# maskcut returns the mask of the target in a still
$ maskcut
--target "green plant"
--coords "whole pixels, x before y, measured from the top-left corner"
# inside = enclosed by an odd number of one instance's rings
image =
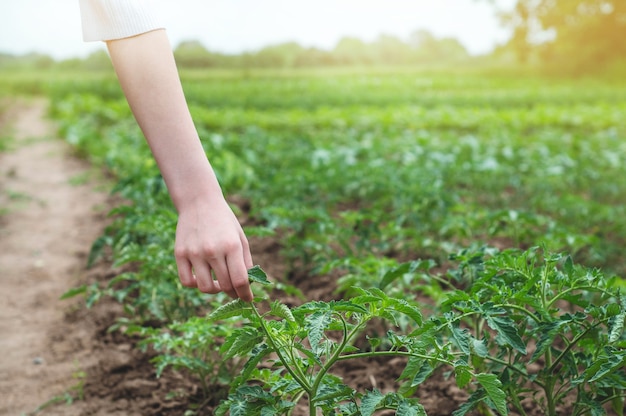
[[[262,312],[253,304],[235,300],[212,312],[209,317],[212,321],[238,316],[247,318],[247,323],[233,332],[220,349],[226,359],[238,356],[248,357],[247,361],[231,388],[231,395],[218,409],[217,414],[224,414],[229,410],[231,415],[276,415],[289,414],[300,401],[305,399],[311,416],[316,415],[319,408],[324,415],[353,415],[370,416],[381,409],[394,409],[397,415],[425,415],[424,408],[410,395],[438,366],[445,365],[454,367],[459,385],[464,386],[473,378],[479,383],[496,408],[500,410],[505,408],[504,394],[494,374],[474,374],[468,364],[456,358],[449,343],[440,344],[435,333],[421,333],[419,337],[399,335],[389,331],[385,338],[369,338],[369,350],[360,350],[353,342],[366,331],[368,322],[375,319],[387,320],[396,326],[398,317],[407,316],[418,326],[422,326],[422,316],[418,306],[408,301],[388,296],[378,288],[358,290],[359,295],[344,301],[310,302],[292,309],[277,301],[270,303],[268,311]],[[341,361],[378,358],[391,356],[407,357],[407,366],[400,377],[405,383],[399,392],[382,393],[376,390],[360,392],[344,384],[340,378],[332,374],[331,369]],[[262,270],[257,267],[248,272],[252,281],[269,284]],[[270,368],[256,368],[264,360],[268,360]],[[388,349],[378,349],[384,345]]]
[[[573,400],[572,415],[605,414],[603,406],[611,403],[615,412],[622,415],[626,393],[626,341],[623,336],[624,322],[626,314],[626,298],[611,286],[614,279],[608,279],[599,271],[575,265],[570,256],[550,253],[536,247],[523,252],[511,250],[493,254],[489,258],[485,251],[459,253],[457,257],[460,265],[454,276],[464,283],[464,289],[451,292],[443,304],[443,318],[433,318],[430,325],[439,330],[448,329],[457,349],[465,353],[467,361],[475,370],[497,375],[507,396],[507,402],[521,414],[525,414],[521,401],[532,400],[549,416],[558,415],[557,408],[567,400]],[[480,405],[485,396],[477,393],[454,415],[461,416]]]
[[[63,393],[55,396],[40,405],[32,412],[27,415],[34,416],[48,408],[57,404],[64,403],[68,406],[72,405],[76,400],[80,401],[84,400],[84,386],[87,375],[85,371],[80,369],[78,364],[76,361],[75,364],[76,369],[72,374],[73,379],[78,380],[75,384],[66,389]]]
[[[138,345],[144,351],[151,348],[160,353],[152,359],[156,369],[156,374],[159,378],[165,369],[170,368],[178,371],[183,370],[189,372],[200,384],[205,401],[213,400],[217,401],[221,398],[217,386],[228,386],[240,367],[237,360],[223,360],[219,352],[220,347],[226,337],[232,334],[234,327],[230,322],[218,325],[204,318],[193,317],[183,322],[174,322],[162,328],[154,328],[130,324],[124,332],[129,335],[138,334],[142,339]]]
[[[626,341],[623,336],[626,300],[599,271],[574,265],[570,256],[546,253],[535,248],[524,251],[489,252],[494,256],[485,261],[485,251],[460,253],[457,257],[460,271],[451,275],[470,283],[466,289],[449,291],[441,309],[424,322],[418,305],[404,299],[390,297],[378,288],[355,288],[356,295],[348,300],[327,302],[310,302],[291,309],[275,300],[262,312],[255,304],[233,301],[212,312],[209,317],[212,321],[238,316],[246,318],[248,322],[228,336],[220,350],[226,359],[241,355],[248,360],[232,386],[230,398],[219,407],[222,413],[229,409],[231,414],[288,414],[305,396],[311,416],[319,409],[326,415],[371,415],[377,409],[395,409],[398,414],[425,414],[424,410],[412,396],[420,385],[439,368],[448,368],[460,387],[468,390],[470,397],[453,415],[462,416],[473,410],[504,415],[512,408],[524,415],[523,400],[535,401],[548,416],[557,416],[557,407],[573,397],[572,415],[603,414],[603,405],[610,404],[616,412],[621,412],[626,394]],[[397,380],[404,382],[398,390],[384,395],[377,391],[358,392],[330,373],[340,361],[390,356],[407,357],[406,367]],[[413,320],[409,332],[399,333],[389,330],[384,337],[367,337],[370,346],[364,351],[353,342],[366,332],[370,321],[380,318],[396,328],[408,329],[399,323],[404,316]],[[260,267],[249,271],[251,280],[268,284]],[[404,273],[387,274],[379,285],[387,286]],[[269,367],[258,368],[264,360]]]

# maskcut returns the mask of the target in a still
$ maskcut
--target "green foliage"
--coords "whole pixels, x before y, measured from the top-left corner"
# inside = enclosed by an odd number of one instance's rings
[[[624,175],[626,114],[623,85],[590,80],[545,82],[539,79],[438,75],[399,70],[390,72],[300,74],[188,74],[184,85],[205,149],[226,193],[250,202],[244,213],[253,232],[271,238],[288,264],[286,274],[338,276],[337,300],[290,306],[275,299],[264,272],[258,266],[248,271],[256,297],[253,304],[204,295],[179,285],[172,253],[176,215],[152,158],[118,89],[110,80],[86,79],[47,87],[54,98],[52,113],[59,121],[60,131],[76,150],[119,180],[115,190],[126,202],[111,213],[111,225],[93,245],[90,263],[106,258],[129,271],[111,280],[73,289],[66,296],[84,295],[89,305],[108,295],[123,303],[127,315],[114,326],[144,336],[144,347],[158,350],[157,369],[187,371],[207,386],[229,384],[230,392],[215,414],[290,415],[299,403],[328,415],[376,414],[384,409],[403,415],[423,415],[419,388],[442,371],[470,396],[454,414],[523,412],[523,404],[533,400],[549,416],[567,399],[573,399],[572,415],[600,414],[602,408],[624,408],[624,337],[625,301],[616,289],[624,280],[607,276],[625,275],[622,248],[626,238]],[[392,356],[406,360],[397,391],[386,393],[349,386],[334,371],[343,360],[386,360]]]
[[[126,333],[130,335],[138,335],[142,337],[139,346],[145,350],[150,347],[161,354],[151,360],[155,364],[157,377],[160,377],[164,370],[168,368],[178,371],[182,370],[191,373],[202,387],[203,394],[206,399],[214,397],[218,392],[216,386],[228,386],[232,381],[233,376],[238,370],[239,365],[236,360],[225,360],[220,351],[223,339],[233,333],[233,325],[216,325],[201,317],[192,317],[183,322],[174,322],[162,328],[154,328],[131,324],[126,328]]]
[[[458,416],[484,405],[505,416],[511,407],[523,413],[520,402],[525,398],[535,400],[547,415],[556,415],[556,408],[572,395],[577,396],[573,415],[582,415],[592,407],[600,407],[609,402],[622,403],[626,393],[626,376],[622,370],[626,361],[623,330],[626,300],[599,271],[574,265],[570,257],[550,253],[534,248],[523,252],[503,251],[488,258],[464,255],[457,258],[471,257],[478,271],[472,275],[472,285],[465,291],[449,291],[440,311],[424,321],[418,306],[403,299],[391,298],[379,289],[357,289],[358,295],[344,301],[310,302],[291,309],[274,301],[267,313],[261,313],[255,305],[234,301],[208,315],[211,322],[238,315],[246,319],[245,325],[235,330],[226,340],[221,351],[226,358],[238,356],[248,360],[222,407],[233,412],[245,401],[240,389],[244,386],[254,386],[267,403],[296,403],[306,395],[312,416],[318,408],[327,415],[344,406],[353,414],[369,415],[380,409],[393,409],[422,414],[425,410],[416,402],[407,402],[415,390],[440,368],[452,368],[459,387],[473,390],[469,400],[454,413]],[[409,357],[399,380],[404,383],[398,392],[384,396],[379,392],[357,392],[331,373],[334,365],[344,360],[394,356]],[[389,330],[384,341],[371,342],[386,349],[359,350],[352,341],[367,328],[367,323],[374,318],[388,321],[391,327],[398,328],[398,314],[412,320],[412,331],[402,334]],[[273,372],[260,371],[262,361],[270,359],[272,352],[278,359],[271,359]],[[546,367],[535,374],[529,371],[531,364],[539,360]],[[262,406],[254,409],[245,407],[249,414],[261,414]],[[262,270],[255,268],[254,274],[262,277]],[[343,335],[330,336],[337,331]]]

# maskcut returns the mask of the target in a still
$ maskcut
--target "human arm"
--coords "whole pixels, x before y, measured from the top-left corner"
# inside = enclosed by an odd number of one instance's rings
[[[175,256],[181,283],[188,287],[197,287],[205,293],[225,292],[231,296],[247,301],[253,300],[247,275],[247,269],[253,266],[247,239],[237,219],[225,200],[215,175],[204,152],[187,106],[169,41],[164,30],[158,29],[134,36],[105,42],[118,78],[133,113],[144,134],[162,174],[179,215],[176,233]]]

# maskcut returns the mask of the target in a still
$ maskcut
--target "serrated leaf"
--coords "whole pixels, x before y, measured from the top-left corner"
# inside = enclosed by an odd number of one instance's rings
[[[420,310],[416,306],[409,304],[405,299],[388,298],[385,302],[386,305],[391,306],[395,310],[411,318],[418,325],[422,325],[422,315]]]
[[[311,363],[319,365],[320,367],[324,365],[323,364],[319,356],[318,356],[314,353],[306,348],[302,343],[296,343],[295,346],[298,350],[302,352],[306,357],[308,357]]]
[[[471,381],[472,377],[471,369],[467,363],[461,360],[454,363],[454,370],[456,382],[459,388],[464,388]]]
[[[618,354],[613,353],[613,355],[609,350],[608,356],[600,360],[600,366],[593,376],[590,377],[588,381],[590,383],[594,382],[602,378],[606,375],[624,367],[624,364],[626,353]]]
[[[230,416],[250,416],[247,404],[249,403],[242,396],[233,398],[229,409],[230,413]]]
[[[290,309],[279,301],[275,301],[271,303],[270,312],[273,316],[279,317],[291,322],[295,322],[295,319]]]
[[[259,386],[253,386],[245,385],[247,386],[242,386],[237,389],[237,394],[241,396],[245,396],[247,400],[252,398],[265,401],[269,399],[271,400],[272,396],[262,388]]]
[[[417,403],[412,403],[405,399],[400,402],[395,415],[398,416],[427,416],[426,412],[423,406]]]
[[[308,332],[308,338],[312,348],[314,351],[319,352],[319,347],[321,342],[323,338],[324,332],[328,326],[332,321],[332,311],[320,311],[314,313],[307,317],[306,322],[305,328]]]
[[[460,406],[459,409],[455,410],[452,414],[452,416],[464,416],[473,409],[481,402],[486,398],[485,391],[483,390],[479,390],[470,395],[470,396],[465,403]]]
[[[378,390],[374,389],[373,391],[368,391],[362,399],[360,407],[361,416],[372,416],[376,410],[377,407],[384,398],[384,395]]]
[[[253,348],[261,342],[264,338],[261,332],[255,328],[249,327],[242,327],[234,330],[232,334],[228,336],[225,342],[219,350],[224,354],[223,359],[226,360],[231,358],[236,355],[243,356],[250,352]]]
[[[277,409],[276,409],[272,406],[266,406],[262,407],[260,412],[260,416],[274,416],[278,414],[279,414]]]
[[[369,289],[370,293],[381,298],[383,300],[385,300],[389,298],[383,291],[379,289],[374,287]]]
[[[433,373],[434,369],[427,360],[422,365],[419,370],[415,375],[412,381],[411,382],[411,387],[414,387],[421,384]]]
[[[348,312],[362,313],[367,313],[367,309],[360,305],[354,303],[350,300],[351,301],[333,301],[329,303],[331,309],[335,311]]]
[[[479,340],[473,337],[471,338],[472,344],[471,342],[472,352],[479,357],[484,358],[488,356],[489,355],[489,351],[487,345],[486,340]]]
[[[271,285],[271,283],[268,279],[266,273],[262,270],[260,266],[256,265],[255,266],[248,270],[248,278],[250,282],[253,282],[258,283],[264,285]]]
[[[468,329],[460,329],[458,326],[458,322],[454,323],[448,322],[448,326],[452,333],[453,338],[456,342],[457,345],[461,351],[465,354],[469,355],[471,351],[470,344],[471,338]]]
[[[423,360],[422,358],[414,356],[410,356],[408,361],[402,373],[397,380],[408,379],[413,379],[422,366]]]
[[[365,295],[361,295],[354,297],[350,299],[354,304],[363,305],[367,303],[377,303],[382,301],[383,300],[379,297],[369,294]]]
[[[610,318],[608,323],[609,329],[609,336],[608,343],[614,343],[621,339],[624,328],[624,324],[626,317],[626,311],[622,311],[622,312]]]
[[[506,401],[506,395],[502,389],[502,384],[495,374],[488,374],[483,373],[476,375],[476,379],[483,388],[487,396],[492,401],[498,412],[502,415],[507,415],[508,411]]]
[[[523,341],[519,335],[514,323],[510,318],[497,316],[487,316],[486,319],[487,323],[491,329],[495,330],[501,338],[507,344],[523,354],[527,353],[526,347]]]
[[[314,403],[317,403],[332,400],[336,402],[351,399],[354,395],[354,390],[348,386],[343,384],[329,386],[327,385],[321,387],[318,393],[313,400]],[[340,400],[336,400],[340,398]]]
[[[240,373],[235,380],[238,386],[242,385],[247,382],[252,373],[260,361],[266,356],[273,352],[273,349],[269,348],[269,346],[265,344],[262,344],[255,347],[251,350],[251,355],[247,362],[244,365]]]
[[[235,316],[241,316],[245,310],[250,309],[250,306],[245,302],[240,299],[236,299],[221,306],[208,315],[207,319],[214,321],[220,320]]]
[[[531,363],[542,357],[547,350],[551,347],[557,334],[562,322],[557,321],[555,322],[549,322],[549,323],[540,325],[537,332],[541,334],[537,343],[536,349],[530,359]]]

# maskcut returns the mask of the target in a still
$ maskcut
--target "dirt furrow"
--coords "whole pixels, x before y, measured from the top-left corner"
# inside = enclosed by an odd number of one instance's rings
[[[61,397],[79,382],[82,369],[94,359],[89,352],[90,334],[80,327],[70,323],[63,318],[73,303],[60,301],[58,297],[78,282],[85,269],[85,260],[91,244],[105,226],[107,193],[96,189],[87,164],[70,156],[68,145],[54,137],[54,126],[46,120],[46,101],[30,101],[15,104],[5,119],[14,138],[12,149],[0,155],[0,323],[0,415],[15,415],[28,414],[51,399]]]

